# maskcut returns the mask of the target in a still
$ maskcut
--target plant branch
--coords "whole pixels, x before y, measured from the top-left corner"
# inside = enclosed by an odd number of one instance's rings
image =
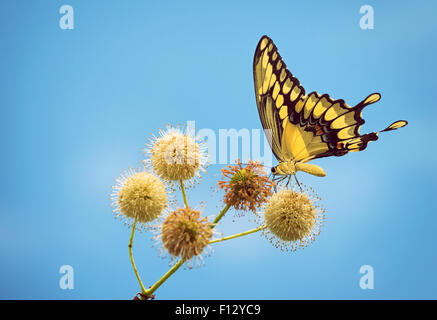
[[[182,193],[184,202],[186,208],[190,208],[189,207],[186,195],[184,184],[182,180],[179,180]]]
[[[266,228],[265,224],[261,226],[241,233],[240,233],[230,236],[225,237],[218,239],[212,240],[208,243],[211,244],[232,239],[240,237],[257,232]]]
[[[133,269],[136,276],[140,285],[142,293],[144,294],[146,291],[144,287],[138,272],[135,264],[132,252],[132,246],[134,235],[135,230],[137,221],[137,217],[135,217],[132,227],[132,229],[129,243],[128,248],[129,246],[129,254]]]

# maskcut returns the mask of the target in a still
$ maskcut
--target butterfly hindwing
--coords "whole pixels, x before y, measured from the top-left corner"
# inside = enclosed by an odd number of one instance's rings
[[[341,156],[354,149],[347,143],[348,139],[360,139],[360,127],[364,122],[361,112],[364,107],[379,100],[379,94],[372,94],[362,102],[354,107],[349,106],[342,99],[336,100],[331,99],[328,94],[320,95],[314,91],[303,98],[296,107],[299,113],[297,119],[290,119],[291,123],[299,128],[302,135],[306,135],[305,147],[296,149],[296,147],[288,144],[289,148],[294,149],[293,154],[295,160],[305,162],[315,158],[319,158],[329,156]],[[361,137],[362,141],[360,148],[364,149],[368,141],[377,140],[376,134],[369,134]]]
[[[361,135],[359,130],[365,121],[362,117],[362,111],[365,107],[380,100],[380,93],[373,93],[354,107],[349,106],[342,100],[333,100],[327,95],[320,96],[316,93],[310,93],[309,97],[314,94],[318,96],[317,101],[312,108],[307,106],[308,102],[304,102],[304,110],[311,109],[311,111],[306,111],[309,115],[302,114],[299,126],[303,126],[305,131],[309,131],[313,133],[312,139],[308,141],[306,148],[294,157],[296,161],[306,162],[313,159],[331,156],[342,156],[350,152],[354,152],[364,150],[369,142],[377,140],[380,132],[388,131],[397,129],[406,125],[408,123],[402,120],[394,123],[384,130],[377,132],[373,132]],[[306,96],[302,100],[307,101]]]

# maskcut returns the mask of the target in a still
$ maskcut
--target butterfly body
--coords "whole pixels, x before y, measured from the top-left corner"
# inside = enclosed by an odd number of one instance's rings
[[[322,177],[326,176],[326,172],[320,167],[316,165],[312,164],[305,163],[292,161],[285,162],[281,162],[276,166],[272,168],[272,174],[282,176],[287,176],[296,174],[296,172],[301,171],[317,176]]]
[[[271,169],[274,176],[289,176],[294,175],[299,171],[322,177],[326,175],[325,171],[319,166],[306,163],[311,160],[324,157],[335,156],[342,156],[348,153],[364,150],[369,142],[377,140],[380,132],[390,131],[405,126],[408,122],[401,120],[395,122],[383,130],[366,134],[360,134],[360,128],[364,121],[362,117],[362,110],[367,106],[376,102],[380,99],[380,93],[373,93],[353,107],[348,106],[343,99],[334,100],[327,94],[320,95],[316,92],[307,93],[300,83],[287,68],[272,40],[264,35],[259,42],[255,52],[253,66],[256,101],[261,122],[272,150],[280,164]]]

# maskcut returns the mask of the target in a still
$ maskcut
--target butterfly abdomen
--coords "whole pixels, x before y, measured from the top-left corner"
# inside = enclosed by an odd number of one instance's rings
[[[326,172],[320,167],[316,165],[306,163],[298,162],[295,164],[296,170],[297,171],[302,171],[319,177],[323,177],[326,176]]]
[[[296,173],[298,171],[302,171],[319,177],[323,177],[326,176],[326,172],[320,167],[316,165],[300,162],[289,161],[285,162],[282,162],[276,167],[275,174],[282,175],[292,175]]]

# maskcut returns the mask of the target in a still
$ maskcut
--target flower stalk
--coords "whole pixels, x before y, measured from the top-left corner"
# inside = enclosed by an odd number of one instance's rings
[[[186,208],[188,209],[189,207],[186,194],[184,185],[183,180],[179,180],[180,182],[180,187],[181,189],[184,202]]]
[[[177,263],[162,276],[156,283],[143,293],[145,296],[150,297],[151,297],[154,292],[172,275],[174,274],[185,261],[184,259],[180,259]]]
[[[145,289],[136,267],[132,252],[132,247],[135,229],[136,229],[137,217],[135,217],[134,220],[132,227],[132,229],[130,239],[128,247],[129,247],[129,254],[133,269],[141,288],[142,293],[143,295],[146,291],[146,289]]]
[[[214,220],[211,225],[211,228],[214,228],[223,217],[230,208],[231,206],[230,204],[226,204],[225,206],[217,216]]]
[[[244,236],[250,234],[255,233],[262,230],[266,228],[265,224],[261,226],[241,233],[240,233],[230,236],[225,237],[218,239],[212,240],[208,243],[211,244],[228,240]]]

